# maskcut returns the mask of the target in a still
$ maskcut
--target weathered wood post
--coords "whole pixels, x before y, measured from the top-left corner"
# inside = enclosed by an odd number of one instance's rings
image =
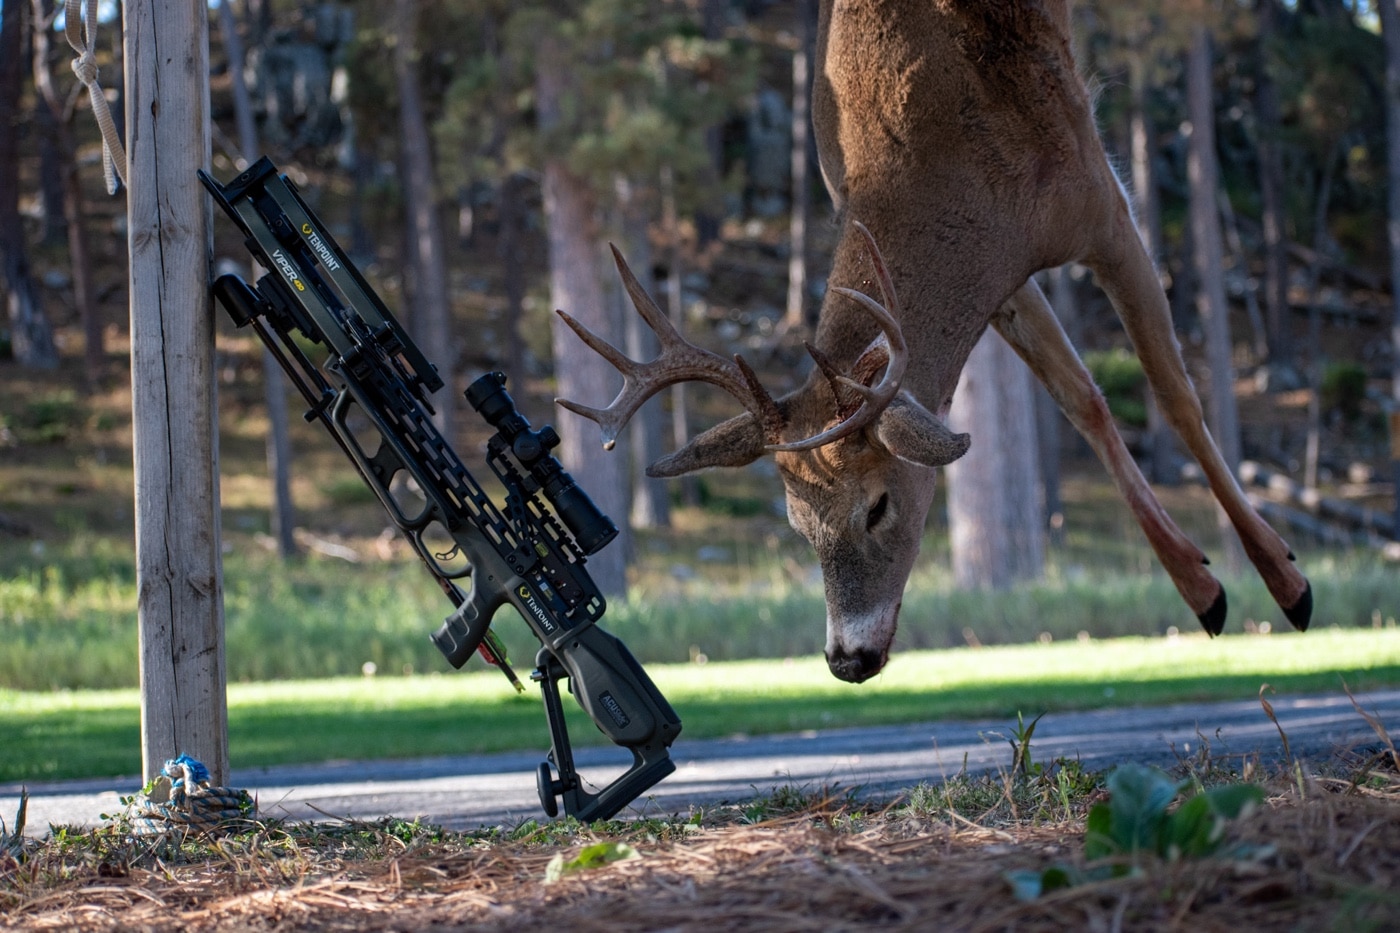
[[[207,0],[128,0],[125,16],[125,69],[128,170],[128,207],[137,565],[143,772],[146,781],[158,774],[165,760],[185,752],[205,762],[216,785],[228,781],[228,753],[219,521],[218,468],[213,371],[213,328],[208,280],[211,257],[210,204],[195,175],[210,157]]]

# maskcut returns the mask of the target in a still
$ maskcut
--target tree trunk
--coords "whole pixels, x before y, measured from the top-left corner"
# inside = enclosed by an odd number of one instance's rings
[[[431,140],[422,106],[417,73],[418,52],[416,44],[417,0],[394,0],[395,37],[394,69],[399,102],[402,158],[411,255],[417,273],[413,314],[414,330],[430,353],[436,357],[445,386],[437,398],[435,422],[444,436],[451,440],[457,396],[455,385],[456,352],[451,327],[451,309],[445,253],[445,242],[438,213]]]
[[[194,174],[210,162],[207,3],[162,3],[134,0],[127,5],[126,53],[128,192],[136,552],[141,671],[143,776],[148,781],[159,775],[164,762],[184,752],[204,762],[215,785],[228,782],[228,752],[213,351],[213,320],[209,287],[211,204]]]
[[[967,454],[946,469],[952,566],[956,583],[962,588],[999,590],[1042,575],[1044,559],[1044,516],[1040,495],[1034,399],[1029,371],[1001,337],[989,329],[973,350],[961,375],[949,419],[952,429],[972,433],[973,443]]]
[[[1155,131],[1148,108],[1147,52],[1141,48],[1135,51],[1129,71],[1133,105],[1130,121],[1130,142],[1134,206],[1139,232],[1160,275],[1164,253],[1160,201],[1155,165]],[[1173,455],[1173,435],[1153,397],[1148,393],[1146,438],[1148,475],[1153,482],[1164,483],[1172,481],[1170,466]]]
[[[85,225],[83,196],[71,126],[73,112],[54,85],[51,68],[50,28],[37,28],[35,32],[32,64],[40,103],[47,111],[46,128],[49,132],[57,173],[61,183],[61,194],[73,288],[73,297],[85,338],[85,383],[91,391],[102,381],[104,365],[103,330],[93,287]],[[46,27],[52,18],[44,16],[40,27]]]
[[[1378,0],[1385,47],[1385,108],[1387,151],[1387,230],[1392,298],[1391,338],[1392,342],[1391,472],[1397,490],[1394,503],[1395,537],[1400,540],[1400,0]]]
[[[1148,90],[1146,51],[1137,51],[1129,66],[1129,79],[1132,102],[1130,118],[1130,147],[1133,185],[1132,189],[1134,210],[1138,229],[1154,263],[1160,264],[1163,253],[1160,201],[1154,161],[1156,152],[1155,129],[1148,108],[1147,94]]]
[[[41,104],[36,107],[36,115],[40,130],[38,142],[40,163],[38,168],[39,180],[40,208],[42,217],[42,232],[39,241],[46,247],[58,248],[67,241],[67,224],[65,216],[62,170],[62,160],[58,154],[54,140],[54,134],[48,125],[53,119],[48,108]]]
[[[56,348],[29,268],[23,226],[19,209],[19,145],[22,122],[20,108],[21,92],[31,50],[28,40],[28,4],[23,1],[0,6],[0,286],[5,289],[6,316],[10,327],[11,349],[16,360],[27,366],[51,367],[57,364]]]
[[[1253,336],[1252,347],[1254,364],[1263,363],[1269,359],[1269,344],[1267,326],[1261,311],[1249,266],[1250,257],[1246,251],[1239,230],[1238,221],[1227,189],[1222,185],[1218,192],[1217,199],[1220,210],[1220,222],[1224,231],[1224,239],[1232,257],[1232,263],[1244,279],[1243,301],[1245,305],[1246,315]]]
[[[684,251],[676,202],[674,173],[669,166],[663,166],[661,176],[663,225],[669,245],[669,266],[666,287],[668,317],[678,332],[685,333],[683,285]],[[675,449],[681,449],[690,439],[687,390],[684,381],[670,387],[672,440]],[[679,485],[680,500],[685,506],[698,507],[701,501],[699,479],[691,472],[673,480]]]
[[[1032,386],[1035,406],[1036,432],[1040,476],[1042,511],[1042,527],[1046,529],[1049,542],[1054,548],[1064,545],[1064,505],[1061,493],[1061,468],[1060,458],[1062,413],[1053,398],[1043,386],[1036,382]]]
[[[1207,410],[1209,427],[1231,473],[1237,473],[1241,456],[1239,424],[1233,386],[1232,344],[1222,272],[1223,251],[1217,197],[1219,188],[1214,136],[1214,115],[1212,91],[1212,41],[1207,27],[1195,25],[1187,63],[1187,91],[1189,120],[1191,127],[1188,155],[1191,230],[1193,235],[1193,264],[1197,283],[1196,306],[1204,331],[1210,384]],[[1221,509],[1217,511],[1228,569],[1235,571],[1242,563],[1242,549]]]
[[[600,215],[596,196],[587,181],[574,174],[560,158],[546,157],[543,170],[543,194],[549,250],[551,303],[565,310],[612,345],[621,346],[625,341],[599,275],[604,260],[596,247],[600,242]],[[571,418],[561,433],[560,458],[573,473],[598,507],[618,525],[619,535],[612,545],[590,558],[593,577],[605,594],[618,595],[626,591],[626,566],[631,552],[627,459],[618,452],[609,453],[600,445],[595,424]],[[606,361],[585,346],[562,321],[556,319],[551,330],[558,397],[598,403],[615,397],[619,384],[617,375]],[[541,130],[549,131],[557,126],[566,95],[572,92],[571,71],[559,42],[548,36],[541,41],[537,78],[537,97]]]
[[[1325,363],[1321,342],[1322,324],[1320,309],[1323,267],[1327,253],[1326,244],[1327,219],[1336,171],[1342,153],[1340,143],[1329,152],[1323,165],[1314,204],[1312,261],[1308,265],[1306,276],[1308,327],[1307,352],[1301,355],[1305,364],[1310,392],[1304,464],[1305,488],[1316,491],[1318,482],[1321,448],[1322,417],[1320,396]]]
[[[702,182],[713,189],[724,176],[724,167],[722,127],[717,124],[707,128],[703,134],[709,162],[702,172]],[[722,38],[729,5],[725,0],[700,0],[701,30],[705,40],[716,41]],[[697,250],[703,252],[718,239],[722,217],[701,205],[694,217]]]
[[[295,507],[292,498],[290,479],[292,456],[286,397],[286,381],[281,368],[265,345],[261,350],[265,403],[269,417],[269,431],[265,446],[267,464],[273,487],[273,502],[270,514],[270,528],[280,556],[285,559],[295,557],[298,551],[295,539]],[[246,168],[255,159],[259,149],[255,120],[244,76],[245,50],[229,0],[220,0],[219,21],[229,65],[242,168]],[[250,268],[251,278],[257,279],[262,270],[254,261]]]
[[[509,167],[510,160],[505,152],[509,129],[515,122],[515,101],[507,84],[499,81],[490,101],[492,137],[486,151],[489,158],[503,169],[498,184],[498,220],[497,257],[500,263],[505,306],[500,324],[502,333],[502,365],[509,380],[523,391],[526,375],[526,347],[522,332],[527,283],[523,252],[528,220],[526,195],[532,183],[527,173]],[[481,31],[486,54],[496,61],[499,69],[506,71],[512,67],[510,45],[501,40],[501,25],[493,14],[482,18]]]
[[[646,467],[664,455],[664,412],[660,404],[645,405],[633,417],[628,427],[632,450],[632,496],[630,522],[633,528],[661,528],[670,525],[670,511],[666,481],[645,476]],[[652,256],[648,233],[648,214],[644,199],[630,180],[619,177],[615,186],[625,258],[649,294],[655,294]],[[649,360],[658,356],[659,344],[655,334],[632,308],[623,288],[614,287],[618,315],[624,326],[627,355],[636,360]]]
[[[522,258],[523,240],[526,224],[525,191],[529,183],[527,177],[518,172],[511,172],[500,183],[498,257],[501,263],[503,289],[506,301],[502,324],[504,335],[504,366],[509,379],[523,392],[525,376],[525,347],[521,330],[526,290],[526,279]]]
[[[1258,0],[1256,7],[1258,64],[1256,76],[1255,107],[1258,137],[1256,142],[1259,171],[1264,268],[1263,304],[1268,337],[1270,363],[1286,366],[1292,365],[1294,355],[1288,294],[1288,267],[1283,166],[1280,142],[1282,121],[1277,86],[1271,70],[1269,48],[1277,32],[1279,13],[1278,0]]]
[[[811,0],[800,0],[799,5],[799,41],[793,56],[793,98],[791,128],[791,213],[789,243],[788,284],[784,328],[799,332],[810,331],[815,322],[815,311],[809,309],[807,267],[808,237],[807,231],[811,210],[810,184],[808,179],[811,91],[809,25],[808,9]]]

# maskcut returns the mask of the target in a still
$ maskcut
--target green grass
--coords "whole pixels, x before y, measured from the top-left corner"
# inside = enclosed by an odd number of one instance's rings
[[[1393,626],[1363,630],[1323,629],[1304,634],[1193,636],[1056,642],[1009,647],[899,652],[879,678],[858,687],[833,680],[820,658],[649,666],[649,673],[685,722],[681,739],[971,717],[998,718],[1106,706],[1255,698],[1265,682],[1281,695],[1341,691],[1343,679],[1354,692],[1400,684],[1400,631]],[[230,757],[239,768],[324,760],[410,757],[548,748],[548,738],[538,697],[531,691],[518,697],[498,673],[469,673],[230,685],[229,693]],[[0,782],[139,773],[139,702],[136,690],[35,692],[0,691]],[[584,715],[568,703],[572,738],[580,745],[602,741]]]
[[[368,662],[382,674],[429,673],[448,669],[428,638],[450,607],[417,562],[366,560],[356,565],[318,556],[285,563],[253,546],[224,556],[227,678],[234,683],[357,675]],[[613,601],[602,623],[647,664],[685,662],[701,654],[716,660],[799,657],[819,653],[824,641],[824,603],[810,548],[781,539],[773,544],[747,544],[735,538],[726,541],[732,562],[686,577],[668,572],[669,565],[696,566],[690,554],[651,554],[628,598]],[[1141,545],[1112,552],[1114,534],[1096,535],[1093,559],[1056,558],[1043,581],[998,593],[961,592],[951,585],[941,539],[931,536],[905,594],[898,644],[901,650],[954,647],[974,638],[985,645],[1072,639],[1083,633],[1099,638],[1195,631],[1196,622],[1160,569],[1135,564]],[[50,547],[39,553],[0,555],[0,688],[34,690],[135,687],[138,671],[135,572],[129,546],[100,541]],[[1400,604],[1400,574],[1372,554],[1349,553],[1310,557],[1305,566],[1314,586],[1316,626],[1367,627],[1393,619]],[[1287,627],[1256,575],[1225,579],[1230,602],[1229,631],[1239,632],[1249,621]],[[495,627],[516,660],[529,664],[536,646],[525,625],[506,610]]]

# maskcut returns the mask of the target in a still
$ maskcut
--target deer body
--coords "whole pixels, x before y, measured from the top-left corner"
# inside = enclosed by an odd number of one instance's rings
[[[823,568],[827,602],[827,660],[835,676],[859,683],[882,669],[893,641],[903,592],[933,495],[935,469],[960,456],[969,441],[942,426],[962,368],[989,323],[1020,354],[1099,455],[1185,601],[1213,635],[1224,625],[1225,599],[1203,556],[1162,510],[1114,426],[1103,399],[1030,275],[1075,260],[1092,269],[1124,323],[1164,414],[1196,459],[1274,596],[1297,627],[1307,627],[1311,592],[1284,542],[1250,507],[1205,429],[1200,403],[1186,374],[1163,292],[1093,125],[1090,101],[1070,53],[1068,3],[1027,0],[822,0],[812,115],[823,176],[840,213],[841,231],[812,350],[821,365],[801,387],[775,402],[747,376],[727,378],[727,385],[751,410],[706,432],[652,468],[653,475],[673,475],[708,466],[738,466],[772,451],[786,488],[790,523],[814,545]],[[609,358],[636,384],[605,412],[567,404],[588,417],[625,416],[667,380],[710,377],[641,372],[614,352]],[[876,287],[884,294],[896,328],[869,307]],[[639,309],[650,299],[629,285]]]

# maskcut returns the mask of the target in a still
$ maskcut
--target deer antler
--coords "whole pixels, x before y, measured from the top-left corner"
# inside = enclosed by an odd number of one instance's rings
[[[773,451],[801,451],[815,449],[858,432],[874,421],[898,393],[903,375],[908,363],[908,351],[897,317],[899,310],[897,296],[882,255],[872,235],[864,225],[852,220],[852,225],[863,237],[870,255],[882,296],[889,309],[862,293],[846,287],[834,287],[835,291],[855,301],[867,310],[880,326],[882,333],[861,355],[855,368],[874,354],[882,352],[888,357],[883,379],[873,388],[836,370],[830,360],[810,343],[806,344],[809,353],[836,389],[839,384],[853,391],[862,399],[860,408],[836,425],[809,438],[767,447]]]
[[[750,366],[739,355],[730,361],[685,340],[648,295],[617,249],[612,250],[622,282],[638,313],[655,333],[661,346],[661,352],[656,359],[644,364],[632,360],[562,310],[556,312],[586,344],[610,362],[624,376],[624,384],[618,395],[606,409],[597,409],[564,399],[555,399],[559,405],[599,424],[602,429],[604,447],[611,450],[621,429],[644,402],[663,389],[679,382],[700,381],[718,386],[736,397],[759,421],[766,439],[775,443],[780,436],[784,420],[771,396],[761,385]]]
[[[862,400],[858,410],[835,426],[808,438],[787,442],[780,440],[787,421],[770,394],[762,387],[751,367],[738,354],[730,361],[685,340],[652,300],[615,247],[611,248],[622,282],[638,313],[656,334],[662,349],[657,358],[645,364],[634,361],[562,310],[555,311],[581,339],[622,373],[625,384],[607,408],[598,409],[565,399],[555,399],[560,406],[600,424],[605,448],[612,449],[620,431],[644,402],[666,387],[684,381],[698,381],[713,384],[734,395],[759,422],[767,451],[798,451],[815,449],[850,435],[869,425],[896,395],[909,357],[897,319],[882,305],[862,293],[846,288],[835,289],[869,311],[884,333],[864,353],[885,352],[889,356],[883,380],[873,388],[834,370],[827,358],[808,344],[809,351],[830,380],[857,393]],[[874,239],[864,225],[854,223],[867,242],[885,303],[897,307],[892,281]]]

